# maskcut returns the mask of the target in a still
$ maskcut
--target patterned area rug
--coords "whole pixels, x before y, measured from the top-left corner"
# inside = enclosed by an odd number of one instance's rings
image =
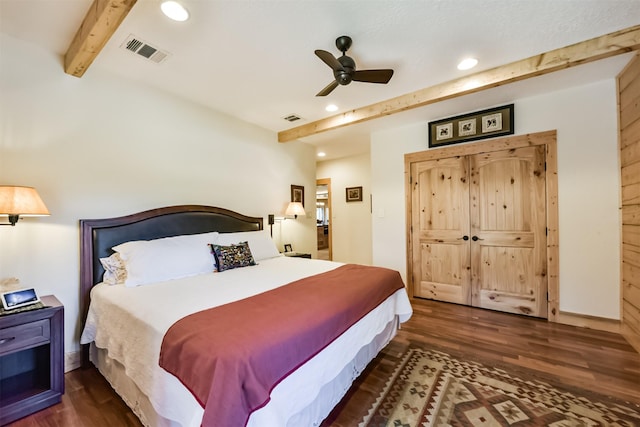
[[[640,426],[640,412],[637,407],[586,397],[560,390],[540,381],[518,378],[503,370],[485,366],[477,363],[458,360],[442,352],[414,348],[409,349],[372,408],[359,425],[363,427],[489,426],[551,426],[558,427],[581,426]]]

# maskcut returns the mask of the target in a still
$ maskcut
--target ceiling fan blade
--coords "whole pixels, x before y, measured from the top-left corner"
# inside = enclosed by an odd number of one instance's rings
[[[334,80],[317,94],[316,96],[325,96],[332,92],[339,84],[336,80]]]
[[[338,70],[343,70],[343,67],[341,63],[330,53],[326,51],[322,50],[315,50],[315,53],[321,60],[335,71]]]
[[[390,80],[393,75],[393,70],[389,69],[380,69],[378,70],[360,70],[355,72],[353,76],[352,80],[355,81],[386,84]]]

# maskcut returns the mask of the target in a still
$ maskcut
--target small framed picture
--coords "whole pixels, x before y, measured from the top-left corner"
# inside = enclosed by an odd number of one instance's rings
[[[468,136],[475,135],[476,133],[476,118],[471,118],[473,119],[463,120],[459,121],[458,124],[459,125],[458,134],[460,136]]]
[[[291,202],[301,202],[304,208],[304,186],[295,185],[291,185]]]
[[[452,122],[436,126],[436,140],[438,141],[445,140],[449,139],[453,137],[453,124]]]
[[[292,244],[284,244],[284,251],[287,252],[292,252]]]
[[[490,132],[494,132],[502,130],[502,114],[498,113],[487,115],[482,117],[482,133]]]
[[[346,202],[351,202],[362,201],[363,199],[362,188],[361,186],[359,187],[350,187],[346,188]]]

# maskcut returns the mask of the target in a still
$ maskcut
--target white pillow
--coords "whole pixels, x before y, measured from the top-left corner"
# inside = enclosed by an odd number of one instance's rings
[[[281,256],[267,229],[258,231],[239,232],[229,233],[220,233],[219,235],[217,244],[226,246],[239,243],[245,241],[249,242],[249,247],[255,261],[257,262],[261,260]]]
[[[214,268],[214,258],[208,245],[212,243],[217,243],[218,236],[216,232],[191,235],[184,235],[145,241],[133,241],[114,246],[113,250],[119,253],[126,266],[127,274],[124,285],[128,287],[134,287],[145,284],[163,281],[212,272]]]

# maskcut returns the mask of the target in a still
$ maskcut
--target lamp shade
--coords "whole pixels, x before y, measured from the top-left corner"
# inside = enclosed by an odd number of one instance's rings
[[[303,206],[302,203],[298,202],[290,202],[286,209],[285,214],[287,216],[292,216],[296,217],[299,215],[304,215],[306,214]]]
[[[47,208],[35,189],[31,187],[15,186],[0,186],[0,215],[38,216],[46,216],[50,214]]]

